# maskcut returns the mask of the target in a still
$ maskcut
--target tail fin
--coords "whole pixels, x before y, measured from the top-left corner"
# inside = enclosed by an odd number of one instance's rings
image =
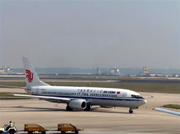
[[[27,57],[23,57],[23,59],[22,57],[26,76],[26,83],[27,87],[40,86],[49,86],[49,85],[41,81],[38,76],[36,72],[32,66],[30,62]]]

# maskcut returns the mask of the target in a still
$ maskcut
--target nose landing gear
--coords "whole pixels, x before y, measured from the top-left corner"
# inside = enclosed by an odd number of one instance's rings
[[[138,107],[129,107],[129,113],[132,114],[133,113],[133,109],[138,109]]]

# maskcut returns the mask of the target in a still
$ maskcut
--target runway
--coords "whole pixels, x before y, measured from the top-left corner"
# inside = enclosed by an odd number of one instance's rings
[[[112,108],[108,109],[95,107],[92,108],[92,111],[88,112],[83,111],[79,110],[73,111],[65,111],[66,104],[58,104],[36,99],[16,100],[0,100],[0,126],[6,123],[6,124],[11,120],[15,122],[18,130],[24,130],[24,123],[36,123],[41,125],[47,129],[56,129],[58,123],[71,123],[80,128],[85,130],[79,133],[84,134],[122,134],[180,134],[180,117],[178,116],[168,114],[155,111],[152,110],[153,107],[159,107],[165,104],[180,104],[180,94],[170,94],[148,93],[141,93],[143,97],[145,97],[148,102],[147,104],[134,111],[134,114],[128,114],[128,108]],[[51,131],[46,133],[52,133]]]

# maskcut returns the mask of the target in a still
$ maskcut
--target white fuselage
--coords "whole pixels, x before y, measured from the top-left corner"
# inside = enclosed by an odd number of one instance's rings
[[[71,111],[74,109],[82,109],[86,111],[89,111],[93,105],[98,105],[102,107],[108,108],[109,107],[129,107],[129,113],[133,113],[132,109],[135,109],[142,105],[146,103],[146,100],[137,93],[133,91],[124,89],[110,88],[87,87],[80,87],[60,86],[51,86],[48,84],[40,80],[35,70],[31,64],[27,57],[23,57],[23,62],[26,75],[25,80],[26,78],[26,90],[32,95],[15,94],[13,95],[18,96],[30,97],[35,98],[44,99],[48,101],[59,103],[65,103],[67,104],[66,109],[67,111]]]
[[[43,96],[56,97],[66,98],[75,99],[81,99],[85,100],[92,105],[99,105],[103,107],[129,107],[133,109],[135,109],[142,105],[146,103],[146,100],[143,98],[137,93],[133,91],[124,89],[108,88],[87,87],[77,87],[59,86],[35,86],[30,88],[32,89],[27,92],[29,92],[33,95]]]

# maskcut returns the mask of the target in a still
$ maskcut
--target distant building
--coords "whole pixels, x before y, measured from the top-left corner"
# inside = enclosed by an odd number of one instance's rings
[[[145,65],[145,67],[143,67],[142,74],[148,74],[148,69]]]
[[[100,75],[101,73],[100,68],[98,66],[97,69],[97,73],[95,74]]]
[[[142,71],[136,76],[141,77],[156,77],[157,75],[153,73],[149,73],[148,71],[148,67],[144,66]]]
[[[147,76],[145,77],[156,77],[156,74],[151,73],[149,73],[145,75]]]
[[[110,74],[113,75],[120,75],[121,74],[119,69],[115,68],[112,67],[110,71]]]
[[[0,69],[0,74],[9,74],[13,73],[10,68],[10,67],[3,66],[1,70]]]
[[[180,77],[180,73],[174,73],[172,76],[178,78],[176,77]]]

